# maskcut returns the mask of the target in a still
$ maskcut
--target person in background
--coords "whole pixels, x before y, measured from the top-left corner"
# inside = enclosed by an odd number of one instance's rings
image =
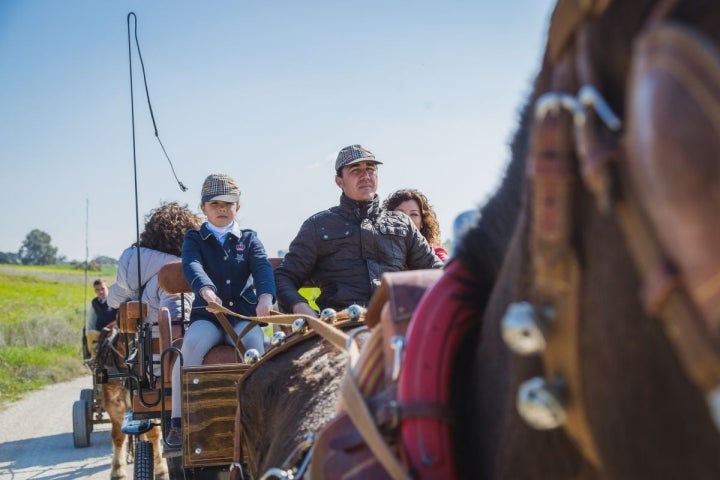
[[[453,250],[450,255],[454,257],[465,235],[478,221],[480,217],[480,213],[478,209],[473,209],[469,210],[466,210],[457,215],[453,223]]]
[[[217,309],[209,307],[211,301],[244,316],[268,316],[275,299],[275,285],[273,270],[264,247],[254,230],[241,229],[235,218],[240,206],[240,191],[235,181],[226,174],[211,174],[205,180],[202,187],[200,208],[207,218],[198,230],[187,231],[182,249],[183,273],[195,296],[189,327],[186,331],[181,349],[184,366],[201,365],[206,354],[213,346],[224,342],[232,345],[233,341],[224,330],[215,316]],[[167,451],[179,450],[182,445],[181,416],[180,364],[179,357],[173,366],[172,379],[172,406],[170,430],[166,439]],[[257,324],[241,338],[246,349],[256,349],[261,355],[264,351],[264,333]],[[245,328],[249,321],[227,316],[234,329],[239,335]]]
[[[140,300],[148,303],[148,308],[145,323],[157,322],[159,310],[163,307],[169,308],[171,319],[188,318],[193,297],[190,295],[170,294],[161,289],[158,284],[158,271],[167,263],[180,260],[181,249],[186,230],[198,228],[201,219],[186,207],[174,202],[164,202],[146,216],[144,228],[140,236],[139,244],[134,244],[123,251],[118,261],[116,282],[108,290],[108,306],[118,309],[121,303],[131,300]],[[159,354],[154,354],[153,359],[155,365],[154,373],[158,377],[160,373]],[[158,337],[157,325],[151,330],[154,338]]]
[[[419,191],[414,189],[401,189],[391,194],[383,203],[383,208],[389,210],[402,212],[408,215],[418,229],[432,247],[436,256],[444,262],[448,259],[449,255],[447,249],[441,244],[439,223],[435,211],[428,201],[427,197]]]
[[[413,269],[440,268],[444,265],[434,254],[429,244],[406,215],[382,209],[377,193],[378,181],[378,165],[382,164],[371,151],[360,145],[351,145],[340,150],[335,163],[335,183],[342,191],[339,205],[313,215],[304,222],[280,265],[275,272],[279,305],[283,311],[317,316],[317,312],[310,307],[307,300],[298,293],[299,287],[310,284],[319,287],[321,292],[316,302],[320,309],[330,308],[341,310],[353,304],[367,305],[373,293],[379,285],[382,273]]]
[[[117,319],[117,309],[110,307],[107,302],[108,286],[104,279],[98,278],[93,282],[93,286],[96,296],[91,302],[91,308],[86,323],[86,343],[93,358],[96,351],[97,343],[101,330],[113,322]]]

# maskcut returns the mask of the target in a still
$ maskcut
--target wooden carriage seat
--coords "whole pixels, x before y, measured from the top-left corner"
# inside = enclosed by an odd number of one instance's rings
[[[137,300],[129,300],[120,304],[118,314],[118,327],[121,333],[138,333],[138,320],[146,317],[148,310],[148,303]]]

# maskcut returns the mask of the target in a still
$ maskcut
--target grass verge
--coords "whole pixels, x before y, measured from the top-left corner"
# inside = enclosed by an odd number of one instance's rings
[[[84,304],[93,298],[92,282],[94,278],[101,277],[111,280],[115,278],[115,268],[107,268],[101,272],[89,272],[86,288],[84,271],[79,271],[67,266],[28,266],[0,265],[0,406],[44,385],[68,380],[90,372],[82,365],[81,338],[86,308]]]

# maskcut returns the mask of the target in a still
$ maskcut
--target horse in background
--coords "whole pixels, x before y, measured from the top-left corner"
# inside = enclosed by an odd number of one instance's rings
[[[461,280],[477,293],[460,299],[478,312],[477,334],[460,348],[452,375],[451,402],[458,415],[451,427],[458,478],[589,479],[720,478],[720,437],[708,401],[709,385],[717,381],[718,356],[704,356],[685,347],[695,330],[697,344],[718,345],[710,295],[703,297],[697,293],[718,264],[716,247],[706,241],[718,237],[713,219],[720,206],[720,137],[717,133],[720,77],[720,4],[701,0],[671,1],[656,0],[575,2],[559,0],[553,14],[546,53],[513,145],[511,160],[504,181],[458,249],[457,262],[470,275]],[[516,353],[532,343],[529,356]],[[523,313],[514,316],[512,307],[523,305]]]
[[[111,479],[123,479],[127,478],[125,466],[133,456],[132,451],[128,452],[129,438],[121,429],[126,412],[131,408],[130,392],[126,385],[127,379],[111,379],[105,383],[101,383],[101,395],[103,408],[110,418],[111,424],[111,438],[113,450],[113,457],[111,465]],[[105,327],[101,332],[98,342],[97,353],[91,364],[93,372],[103,369],[109,374],[114,374],[126,371],[129,367],[125,365],[126,353],[126,346],[121,334],[116,327]],[[162,436],[160,426],[155,426],[148,432],[139,436],[137,440],[150,442],[152,446],[155,478],[162,479],[169,479],[167,463],[162,456]]]

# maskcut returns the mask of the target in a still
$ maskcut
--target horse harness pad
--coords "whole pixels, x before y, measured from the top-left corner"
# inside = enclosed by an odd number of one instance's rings
[[[615,214],[643,283],[642,302],[648,315],[659,318],[686,372],[707,399],[716,423],[720,427],[720,413],[713,408],[713,398],[720,389],[720,255],[717,248],[720,222],[714,221],[720,201],[720,169],[714,159],[720,158],[720,52],[696,29],[664,21],[678,2],[671,0],[659,0],[635,43],[628,86],[626,130],[595,88],[597,77],[590,61],[585,20],[602,14],[610,2],[585,2],[586,11],[567,5],[577,3],[560,0],[553,15],[549,36],[548,59],[552,65],[552,91],[537,98],[528,162],[531,275],[529,321],[520,321],[509,310],[503,322],[503,334],[511,348],[519,353],[541,353],[547,379],[533,379],[523,384],[517,397],[521,415],[535,428],[554,428],[562,425],[590,463],[601,469],[602,457],[596,446],[584,402],[580,366],[579,307],[581,272],[571,238],[574,226],[572,207],[578,173],[601,212]],[[539,330],[541,339],[528,348],[519,348],[518,324],[523,331]],[[583,84],[577,96],[566,92]]]

